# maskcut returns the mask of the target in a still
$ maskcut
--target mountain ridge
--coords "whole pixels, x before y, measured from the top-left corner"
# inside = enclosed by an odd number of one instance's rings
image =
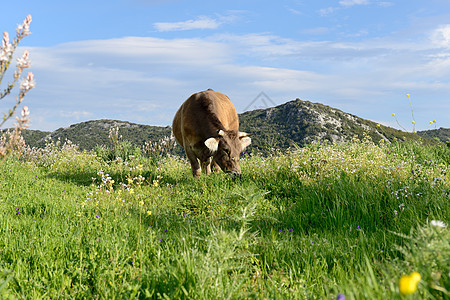
[[[444,143],[450,140],[450,129],[443,128],[419,132],[415,134],[394,129],[323,104],[296,99],[277,106],[249,111],[239,114],[240,130],[252,133],[252,148],[260,151],[270,148],[286,149],[295,145],[302,146],[306,144],[319,141],[338,142],[345,142],[357,137],[361,139],[368,136],[376,142],[382,139],[386,141],[403,140],[417,140],[421,139],[430,142],[437,139]],[[109,130],[118,127],[121,138],[139,146],[150,141],[155,142],[171,135],[171,127],[143,125],[125,121],[102,119],[73,124],[65,128],[60,128],[52,132],[25,130],[24,135],[25,141],[32,147],[44,147],[47,139],[62,140],[68,139],[83,150],[90,150],[99,145],[109,145]]]

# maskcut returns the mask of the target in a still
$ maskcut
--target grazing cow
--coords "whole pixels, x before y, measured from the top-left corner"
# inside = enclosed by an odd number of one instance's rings
[[[226,95],[209,89],[208,90],[191,95],[181,106],[175,115],[172,126],[174,135],[178,143],[184,148],[191,165],[193,176],[199,178],[202,169],[208,176],[211,172],[211,162],[214,171],[218,171],[219,167],[225,172],[239,175],[241,171],[239,163],[239,154],[251,143],[251,139],[247,133],[239,132],[239,120],[234,106]]]

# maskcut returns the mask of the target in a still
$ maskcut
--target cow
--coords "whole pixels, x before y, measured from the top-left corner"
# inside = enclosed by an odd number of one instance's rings
[[[251,139],[247,133],[239,132],[239,120],[234,106],[227,96],[211,89],[196,93],[190,96],[181,106],[176,113],[173,120],[172,129],[176,140],[183,147],[190,162],[193,176],[199,178],[202,171],[208,175],[211,173],[211,164],[214,171],[218,172],[221,168],[224,172],[239,175],[241,171],[239,163],[239,155],[247,146],[251,144]]]

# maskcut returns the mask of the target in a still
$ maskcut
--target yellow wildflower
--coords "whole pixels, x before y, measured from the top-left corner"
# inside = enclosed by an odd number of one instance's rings
[[[395,113],[392,113],[392,116],[395,117]]]
[[[399,281],[399,288],[400,292],[404,295],[408,295],[414,293],[417,289],[417,284],[420,282],[421,278],[420,274],[418,272],[414,272],[409,275],[402,275],[402,276]]]
[[[152,212],[149,210],[148,212],[147,210],[147,215],[150,216]]]
[[[375,126],[379,127],[382,125],[378,124]]]
[[[412,121],[412,124],[415,124],[415,121]]]
[[[406,94],[407,97],[410,98],[410,94]]]

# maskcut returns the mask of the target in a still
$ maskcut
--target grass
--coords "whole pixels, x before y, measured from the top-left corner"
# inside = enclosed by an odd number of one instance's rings
[[[418,271],[422,279],[412,299],[444,299],[449,297],[450,283],[450,236],[448,228],[429,226],[429,220],[449,221],[450,149],[439,146],[424,146],[417,143],[375,144],[367,140],[340,145],[319,144],[267,156],[252,155],[241,159],[242,177],[234,178],[222,173],[193,180],[188,162],[176,157],[144,158],[138,154],[109,161],[91,152],[79,152],[75,146],[68,144],[61,148],[51,144],[44,150],[30,150],[20,159],[9,157],[0,166],[0,298],[11,299],[95,298],[102,299],[322,299],[331,299],[342,293],[349,299],[407,299],[397,290],[400,275]]]

